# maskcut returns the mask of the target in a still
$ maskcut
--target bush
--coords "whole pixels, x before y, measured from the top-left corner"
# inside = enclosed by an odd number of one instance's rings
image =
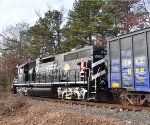
[[[0,107],[0,115],[9,115],[9,113],[10,113],[17,110],[18,109],[26,105],[26,100],[23,96],[19,96],[15,97],[17,96],[13,97],[9,96],[6,98],[2,98],[6,95],[2,95],[4,96],[1,96]]]

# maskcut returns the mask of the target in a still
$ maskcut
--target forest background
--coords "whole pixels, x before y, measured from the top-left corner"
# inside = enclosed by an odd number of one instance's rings
[[[58,10],[53,10],[49,9],[42,17],[39,13],[37,13],[38,19],[33,26],[29,26],[29,24],[25,22],[22,22],[14,25],[8,26],[8,28],[2,31],[0,34],[1,39],[0,40],[1,45],[0,52],[0,89],[6,90],[10,90],[11,83],[16,75],[17,71],[17,66],[28,61],[33,60],[37,58],[44,57],[61,53],[69,51],[74,48],[95,44],[95,41],[101,40],[105,46],[107,39],[123,34],[129,33],[138,30],[150,27],[150,1],[140,0],[86,0],[75,0],[73,7],[66,16],[64,9]]]

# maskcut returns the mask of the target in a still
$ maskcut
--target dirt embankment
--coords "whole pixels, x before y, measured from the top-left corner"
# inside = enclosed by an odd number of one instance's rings
[[[0,125],[120,125],[122,124],[115,121],[112,119],[101,116],[89,115],[85,113],[81,113],[73,110],[67,110],[67,108],[59,108],[59,105],[62,106],[60,105],[62,104],[57,105],[54,103],[52,103],[44,101],[35,101],[23,96],[14,95],[8,94],[0,94]]]

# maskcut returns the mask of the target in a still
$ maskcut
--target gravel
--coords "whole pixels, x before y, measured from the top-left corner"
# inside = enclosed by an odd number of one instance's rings
[[[119,109],[112,109],[111,107],[107,108],[103,107],[92,107],[81,105],[72,104],[56,103],[55,102],[51,103],[46,101],[33,100],[29,102],[36,105],[39,105],[44,104],[46,106],[52,107],[57,109],[58,110],[64,110],[76,112],[80,113],[82,116],[82,114],[85,115],[85,114],[91,116],[104,116],[104,117],[113,119],[114,121],[122,123],[128,125],[150,125],[150,111],[146,110],[136,111],[137,110]]]

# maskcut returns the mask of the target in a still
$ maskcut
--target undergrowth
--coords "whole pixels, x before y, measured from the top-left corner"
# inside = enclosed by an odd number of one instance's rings
[[[13,112],[22,107],[26,105],[26,100],[23,96],[19,95],[14,96],[16,97],[10,96],[11,95],[4,93],[3,95],[1,92],[0,97],[0,115],[7,115],[12,112]]]

